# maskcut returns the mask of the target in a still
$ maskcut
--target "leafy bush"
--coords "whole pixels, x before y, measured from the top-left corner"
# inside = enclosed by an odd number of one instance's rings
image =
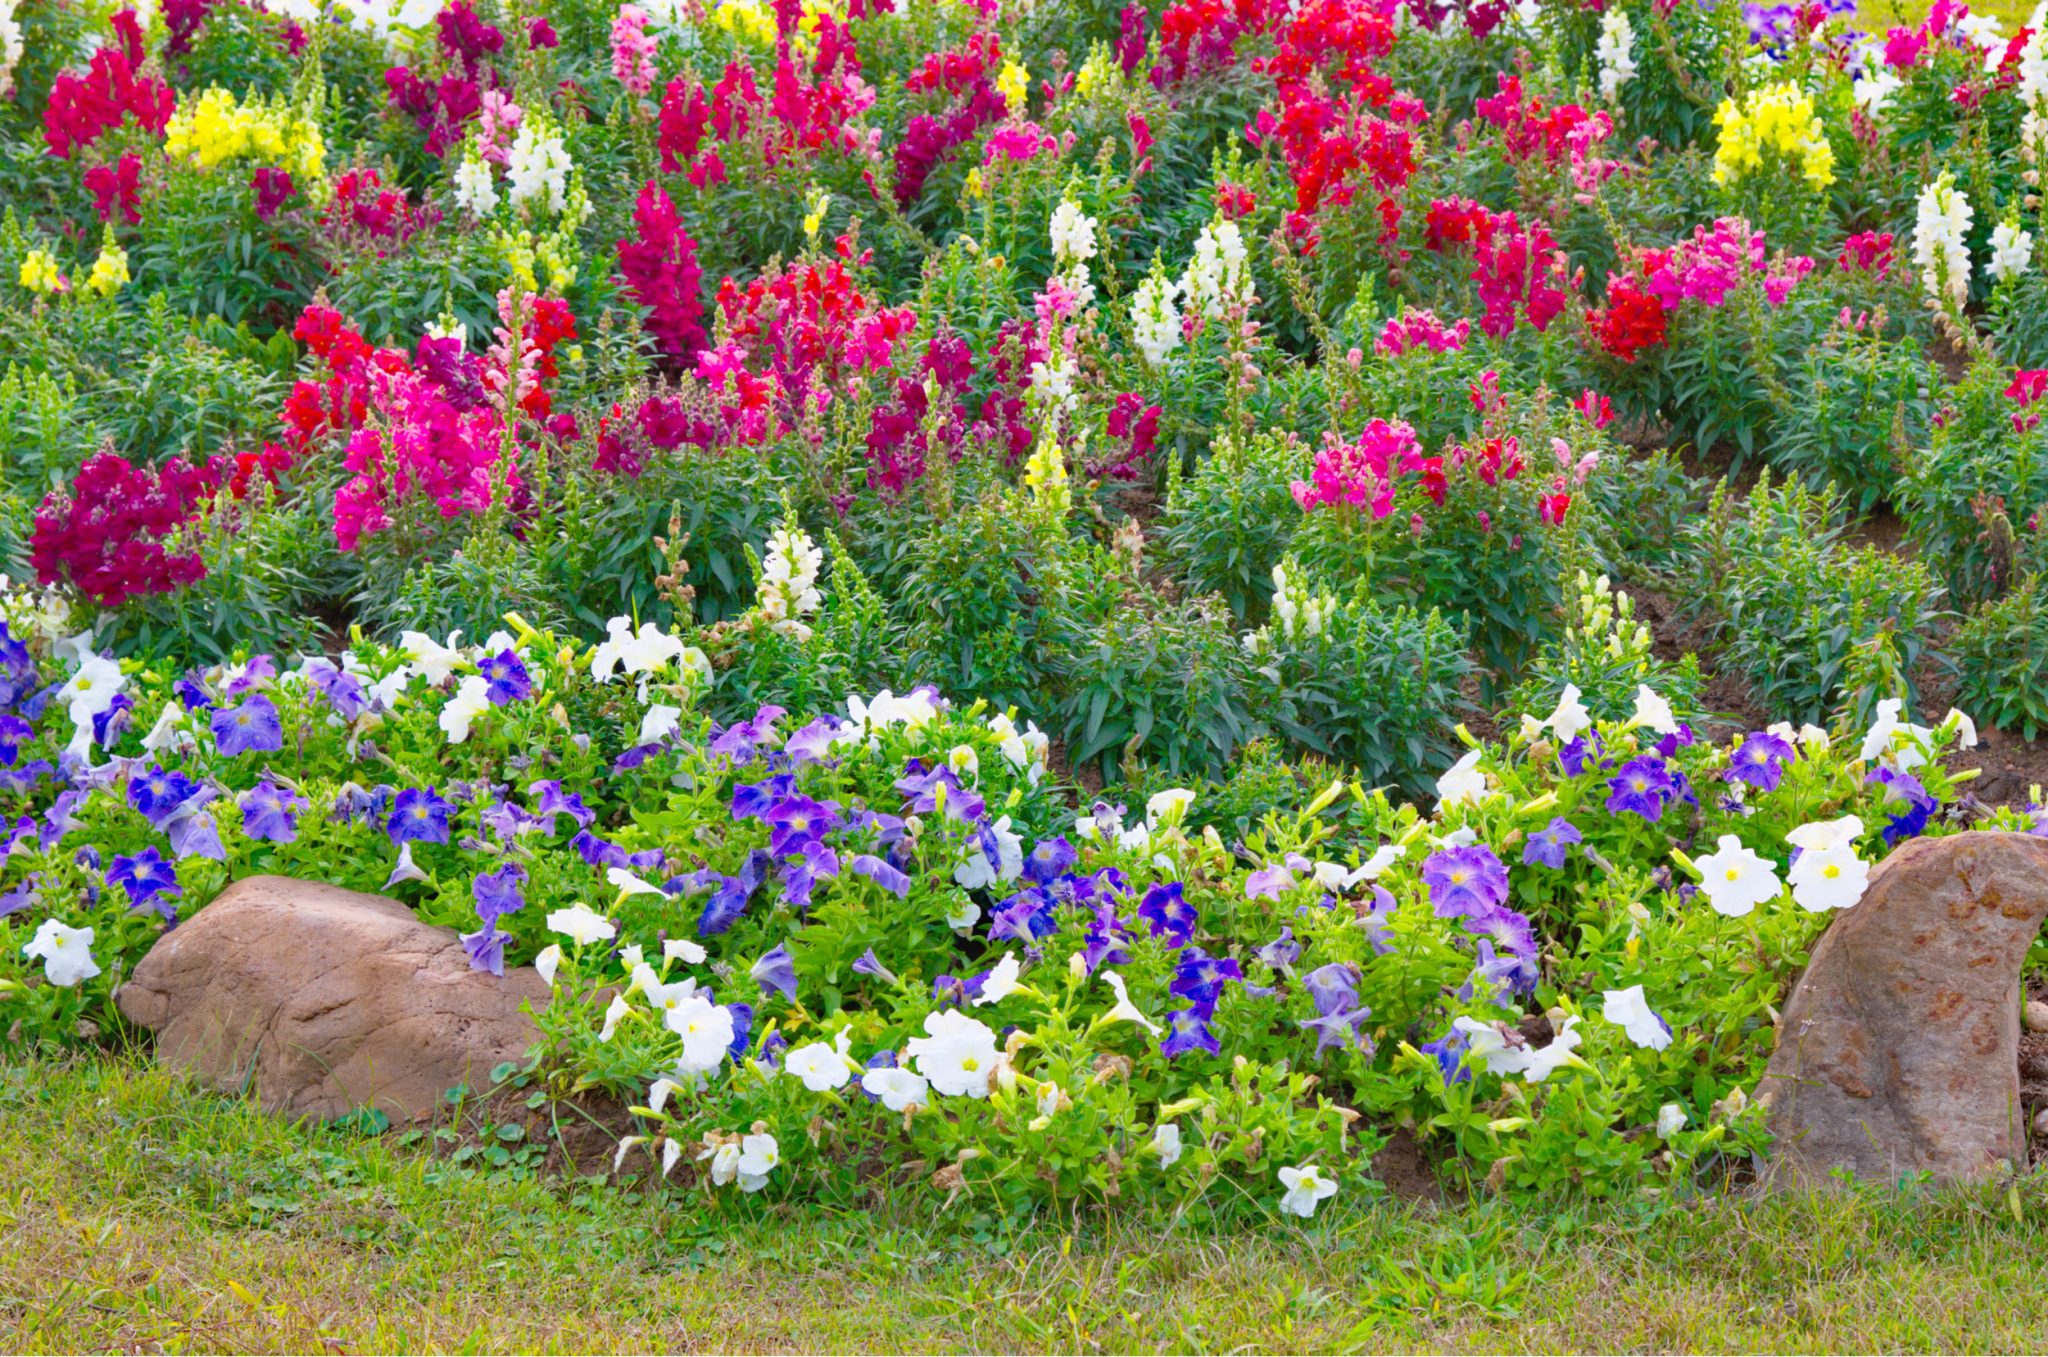
[[[1815,492],[1794,481],[1774,486],[1765,475],[1743,506],[1721,485],[1692,533],[1687,580],[1707,582],[1697,599],[1710,613],[1712,634],[1723,660],[1748,676],[1757,704],[1797,721],[1822,722],[1840,701],[1861,713],[1883,698],[1916,696],[1914,675],[1944,593],[1921,562],[1900,560],[1874,548],[1842,545],[1842,496],[1831,487]]]
[[[1948,639],[1947,659],[1957,677],[1957,704],[1983,722],[2033,741],[2048,727],[2048,583],[2036,573],[2023,578],[2006,597],[1980,604]]]

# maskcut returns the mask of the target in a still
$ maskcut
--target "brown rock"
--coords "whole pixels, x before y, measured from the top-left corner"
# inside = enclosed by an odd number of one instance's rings
[[[2025,1168],[2027,1127],[2018,1082],[2020,963],[2048,913],[2048,840],[2013,833],[1972,832],[1908,843],[1876,868],[1862,902],[1832,921],[1785,1006],[1779,1042],[1759,1091],[1770,1105],[1773,1169],[1779,1177],[1819,1183],[1836,1167],[1848,1167],[1863,1181],[1892,1181],[1905,1172],[1929,1171],[1940,1180],[1971,1180],[1993,1174],[2001,1161]]]
[[[2032,1000],[2026,1003],[2024,1010],[2024,1023],[2027,1029],[2035,1032],[2048,1033],[2048,1002]]]
[[[128,1019],[156,1033],[158,1058],[222,1092],[252,1088],[266,1109],[293,1117],[334,1118],[364,1107],[380,1109],[396,1123],[431,1118],[453,1086],[485,1087],[494,1065],[523,1057],[537,1033],[521,1002],[543,1007],[550,991],[532,968],[514,968],[501,979],[472,969],[455,931],[426,925],[398,901],[271,875],[233,882],[219,897],[154,945],[116,996]]]

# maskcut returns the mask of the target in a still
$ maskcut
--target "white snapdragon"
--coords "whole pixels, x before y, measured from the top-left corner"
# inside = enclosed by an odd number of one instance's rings
[[[1991,278],[1999,281],[2024,275],[2030,266],[2034,247],[2034,236],[2012,222],[2001,222],[1993,228],[1990,243],[1991,257],[1987,265],[1987,271]]]
[[[472,143],[454,175],[455,199],[459,207],[478,217],[488,216],[494,211],[500,200],[492,168]]]
[[[1132,301],[1131,312],[1133,340],[1150,368],[1157,368],[1181,345],[1183,337],[1183,318],[1177,302],[1181,291],[1180,283],[1166,277],[1156,270],[1138,285]]]
[[[1050,236],[1056,268],[1064,270],[1071,265],[1083,265],[1097,254],[1098,221],[1084,212],[1070,200],[1063,200],[1051,216]]]
[[[1248,251],[1237,222],[1219,219],[1204,226],[1196,242],[1195,253],[1182,279],[1181,290],[1190,309],[1196,310],[1210,319],[1221,319],[1227,304],[1240,301],[1247,304],[1256,298],[1248,267]]]
[[[805,642],[811,638],[811,627],[802,619],[817,612],[823,600],[817,584],[824,553],[804,531],[792,521],[786,521],[769,537],[757,598],[757,608],[775,631]]]
[[[1966,238],[1974,220],[1974,211],[1966,195],[1954,185],[1952,176],[1945,173],[1924,188],[1917,199],[1913,252],[1928,297],[1933,301],[1959,310],[1967,300],[1972,266]]]
[[[574,167],[558,130],[548,126],[538,117],[522,123],[507,157],[510,204],[517,208],[534,201],[552,213],[563,213],[568,203],[568,175]]]
[[[1891,98],[1903,85],[1902,79],[1886,68],[1879,66],[1854,81],[1852,88],[1853,103],[1873,119],[1883,113]]]
[[[1614,103],[1621,89],[1638,73],[1634,53],[1634,32],[1627,12],[1618,7],[1612,7],[1602,15],[1600,36],[1596,48],[1601,96],[1607,103]]]
[[[25,52],[22,30],[16,15],[16,0],[0,0],[0,95],[11,90],[13,69]]]

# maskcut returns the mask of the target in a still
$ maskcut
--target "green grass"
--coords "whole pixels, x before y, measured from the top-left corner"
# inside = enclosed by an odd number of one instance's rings
[[[1526,1350],[2037,1350],[2048,1329],[2048,1180],[1966,1194],[1838,1193],[1799,1199],[1710,1198],[1683,1204],[1583,1207],[1491,1203],[1443,1210],[1341,1200],[1315,1221],[1217,1232],[1145,1212],[1073,1223],[993,1221],[965,1199],[947,1213],[921,1188],[858,1213],[729,1201],[723,1214],[696,1199],[474,1173],[343,1131],[293,1127],[135,1062],[96,1060],[0,1067],[0,1350],[326,1351],[489,1350]]]

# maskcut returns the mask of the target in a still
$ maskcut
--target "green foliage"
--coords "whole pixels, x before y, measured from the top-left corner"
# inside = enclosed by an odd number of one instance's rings
[[[1846,697],[1859,712],[1885,696],[1914,697],[1914,675],[1944,594],[1923,563],[1899,560],[1875,548],[1842,544],[1842,497],[1832,486],[1816,492],[1795,481],[1773,486],[1767,474],[1742,506],[1724,485],[1717,488],[1706,511],[1691,532],[1686,579],[1707,582],[1698,602],[1707,610],[1721,660],[1747,675],[1759,707],[1790,720],[1820,722]]]
[[[1221,594],[1239,619],[1261,616],[1271,595],[1271,575],[1302,515],[1289,492],[1290,482],[1302,475],[1308,459],[1306,451],[1288,436],[1263,433],[1242,448],[1225,438],[1185,477],[1178,476],[1178,463],[1170,463],[1168,487],[1159,533],[1173,571],[1194,592]]]
[[[1819,343],[1807,349],[1788,385],[1792,397],[1776,427],[1768,456],[1773,465],[1817,488],[1830,483],[1843,487],[1858,512],[1868,512],[1879,500],[1890,498],[1910,449],[1921,446],[1927,435],[1936,372],[1911,337],[1888,341],[1875,331],[1864,335],[1833,328]]]
[[[2048,726],[2048,581],[2038,574],[2025,577],[2005,597],[1980,604],[1949,638],[1945,658],[1957,677],[1957,705],[1981,722],[2034,741]]]

